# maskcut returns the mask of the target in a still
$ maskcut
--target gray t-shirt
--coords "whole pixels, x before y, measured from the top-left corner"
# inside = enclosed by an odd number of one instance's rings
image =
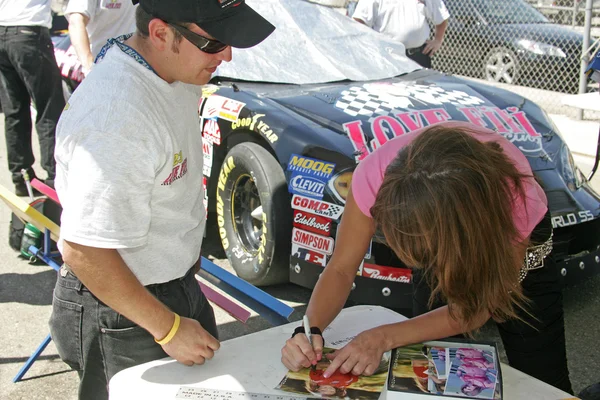
[[[178,83],[169,84],[114,45],[71,97],[61,117],[57,128],[55,157],[57,162],[56,188],[63,208],[59,249],[64,240],[92,247],[117,249],[124,260],[143,285],[165,282],[183,276],[199,257],[205,222],[205,211],[203,203],[203,163],[202,140],[198,118],[198,104],[202,87]]]

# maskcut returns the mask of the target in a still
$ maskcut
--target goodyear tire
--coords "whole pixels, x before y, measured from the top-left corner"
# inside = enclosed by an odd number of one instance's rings
[[[225,252],[231,264],[239,277],[257,286],[271,285],[288,281],[292,223],[290,200],[284,173],[276,159],[265,149],[258,144],[245,142],[234,146],[226,156],[220,170],[215,196],[219,236]]]

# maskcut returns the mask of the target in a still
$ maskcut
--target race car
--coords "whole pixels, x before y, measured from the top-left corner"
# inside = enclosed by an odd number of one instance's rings
[[[277,27],[273,35],[253,49],[233,50],[233,62],[220,65],[210,84],[205,86],[198,110],[204,150],[205,205],[215,223],[225,254],[239,276],[256,285],[269,285],[289,281],[308,288],[313,288],[335,247],[336,231],[342,216],[354,169],[370,153],[390,139],[413,130],[451,120],[466,121],[493,129],[516,145],[527,157],[548,198],[554,229],[554,255],[565,282],[575,282],[600,271],[600,198],[574,163],[570,151],[546,113],[534,103],[514,93],[420,67],[406,57],[403,46],[331,9],[301,0],[256,0],[248,3]],[[409,309],[412,302],[412,270],[400,261],[377,233],[359,269],[350,298],[354,303],[375,304],[397,309]],[[76,63],[61,65],[68,87],[77,87]],[[68,45],[61,46],[63,59],[68,61]]]

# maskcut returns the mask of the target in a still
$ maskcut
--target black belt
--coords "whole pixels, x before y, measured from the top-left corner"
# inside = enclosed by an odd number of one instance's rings
[[[419,47],[412,48],[406,49],[406,54],[409,55],[414,55],[414,54],[422,52],[423,49],[424,51],[425,45],[426,44],[424,44]]]

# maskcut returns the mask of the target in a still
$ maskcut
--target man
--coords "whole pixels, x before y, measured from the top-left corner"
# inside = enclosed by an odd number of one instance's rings
[[[94,58],[108,39],[135,31],[135,7],[130,0],[70,0],[64,13],[69,22],[69,33],[72,44],[82,65],[82,71],[86,77],[93,65]]]
[[[59,122],[56,151],[57,171],[56,188],[63,208],[59,246],[64,260],[55,288],[50,328],[61,358],[80,373],[79,399],[107,399],[107,382],[121,369],[169,355],[185,365],[200,364],[212,358],[219,345],[213,312],[195,280],[205,223],[202,182],[202,142],[197,113],[202,84],[207,83],[219,64],[231,60],[231,47],[247,48],[262,42],[275,28],[240,0],[141,0],[136,15],[136,32],[109,41],[100,53],[93,71],[74,92]]]
[[[442,0],[359,0],[353,15],[353,19],[366,25],[377,31],[403,43],[406,48],[407,56],[425,68],[431,68],[431,58],[439,49],[442,45],[449,18],[449,13]],[[429,40],[430,30],[427,18],[435,25],[434,39]]]
[[[30,105],[32,100],[37,112],[35,125],[39,140],[42,167],[47,173],[48,180],[53,180],[55,175],[54,147],[55,143],[55,128],[64,104],[60,73],[55,61],[49,29],[52,24],[51,15],[50,0],[24,0],[18,1],[0,0],[0,102],[5,115],[5,135],[8,164],[15,187],[15,193],[19,196],[27,196],[28,192],[20,170],[25,169],[31,179],[36,176],[32,166],[35,160],[32,149],[32,122]]]

